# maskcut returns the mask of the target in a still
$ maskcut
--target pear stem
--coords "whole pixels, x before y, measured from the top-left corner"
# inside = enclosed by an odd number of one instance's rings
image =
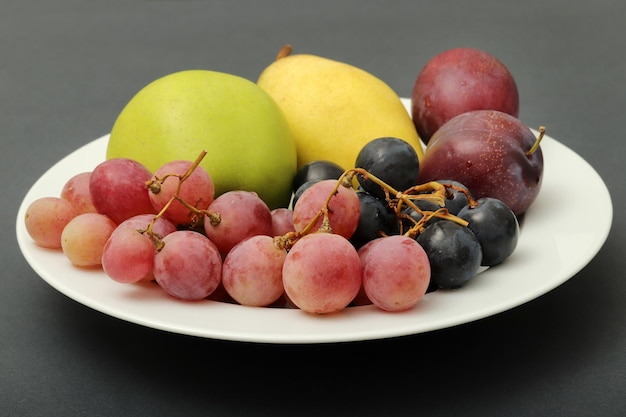
[[[542,140],[545,134],[545,127],[540,125],[539,130],[539,135],[532,147],[526,152],[526,157],[530,157],[539,149],[540,143]]]
[[[277,55],[275,60],[279,60],[288,56],[292,53],[293,48],[292,45],[288,44],[285,44],[280,50]]]

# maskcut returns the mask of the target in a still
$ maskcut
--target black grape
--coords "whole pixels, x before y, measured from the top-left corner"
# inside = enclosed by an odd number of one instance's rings
[[[350,240],[357,248],[376,238],[381,237],[381,233],[387,234],[391,234],[391,226],[395,218],[394,214],[388,207],[385,201],[377,198],[366,192],[360,191],[357,194],[360,201],[360,212],[359,223],[356,230]]]
[[[316,160],[318,161],[313,161],[303,166],[299,169],[294,178],[292,188],[295,193],[304,183],[312,181],[317,181],[329,179],[338,179],[343,174],[344,169],[337,164],[333,162],[325,160]]]
[[[422,212],[416,210],[409,206],[405,206],[407,207],[402,210],[402,214],[411,218],[411,220],[405,218],[401,221],[403,221],[403,230],[405,231],[411,228],[418,222],[423,218]],[[412,202],[421,210],[424,211],[435,211],[441,208],[436,204],[427,200],[423,200],[416,199]],[[428,225],[440,220],[440,218],[433,216],[427,222]]]
[[[419,160],[416,152],[412,146],[405,141],[401,139],[393,137],[381,137],[373,140],[367,143],[360,151],[356,159],[355,167],[364,169],[392,187],[399,191],[403,191],[417,184],[417,179],[419,172]],[[381,198],[385,196],[384,190],[378,185],[372,181],[366,179],[359,175],[358,180],[363,189],[376,197]]]
[[[476,236],[481,244],[483,255],[482,266],[494,266],[501,263],[511,255],[517,246],[520,230],[518,221],[515,215],[509,207],[501,200],[489,197],[477,199],[477,206],[465,206],[458,214],[459,217],[469,222],[468,227]]]
[[[468,188],[459,182],[450,180],[440,180],[436,181],[444,185],[447,185],[445,194],[446,196],[445,203],[444,207],[448,210],[450,214],[456,215],[460,210],[468,204],[468,194],[471,198],[471,194],[468,189]],[[458,190],[460,189],[465,191]]]
[[[482,257],[482,251],[479,241],[470,229],[457,223],[447,220],[442,220],[427,226],[424,230],[416,239],[425,250],[428,256],[431,267],[431,284],[439,288],[457,288],[462,286],[476,274],[481,265]]]

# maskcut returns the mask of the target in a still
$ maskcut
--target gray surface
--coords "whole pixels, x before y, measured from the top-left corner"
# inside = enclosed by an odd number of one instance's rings
[[[626,314],[623,246],[626,242],[622,213],[625,201],[622,162],[626,149],[623,126],[626,85],[625,25],[626,5],[622,0],[574,1],[455,2],[449,1],[321,1],[301,3],[282,1],[4,1],[0,9],[0,128],[3,188],[0,299],[0,415],[31,416],[125,415],[130,416],[182,415],[225,416],[338,415],[407,416],[626,416]],[[254,345],[200,339],[156,331],[114,319],[83,306],[55,291],[35,274],[18,251],[14,231],[18,205],[29,187],[47,168],[69,152],[109,131],[121,107],[139,88],[155,78],[180,69],[205,68],[234,73],[254,80],[285,42],[294,43],[296,50],[338,59],[365,68],[387,81],[401,96],[408,96],[418,69],[435,53],[454,46],[471,46],[487,50],[505,62],[516,77],[521,95],[521,118],[533,128],[545,123],[549,134],[577,152],[596,168],[612,192],[615,214],[612,232],[598,256],[572,280],[538,299],[500,315],[455,328],[391,340],[335,345],[309,346]],[[571,226],[593,228],[593,190],[583,190],[566,204],[587,204],[590,216]]]

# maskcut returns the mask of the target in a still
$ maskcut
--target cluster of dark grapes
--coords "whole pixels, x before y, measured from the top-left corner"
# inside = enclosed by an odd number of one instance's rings
[[[417,184],[419,171],[419,159],[414,149],[403,140],[392,137],[384,137],[373,140],[363,147],[356,160],[354,170],[360,207],[359,224],[349,240],[358,250],[380,237],[402,235],[415,239],[426,252],[431,268],[429,291],[441,288],[459,288],[475,276],[481,268],[495,266],[506,260],[516,248],[520,231],[518,219],[508,206],[498,199],[487,197],[474,199],[469,189],[459,182],[443,179],[427,184]],[[294,181],[294,207],[303,192],[319,181],[340,178],[344,173],[344,169],[329,161],[315,161],[301,168]],[[403,259],[403,263],[408,266],[413,259]]]

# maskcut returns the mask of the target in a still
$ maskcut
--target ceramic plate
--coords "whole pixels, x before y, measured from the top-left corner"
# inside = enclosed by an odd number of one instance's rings
[[[36,273],[57,290],[80,303],[111,316],[140,325],[171,332],[215,339],[268,343],[318,343],[345,342],[386,338],[420,333],[450,327],[487,317],[523,304],[555,288],[579,272],[598,252],[607,238],[612,223],[612,203],[606,186],[595,170],[577,154],[549,136],[544,137],[542,144],[545,163],[544,181],[540,194],[525,216],[518,245],[513,255],[503,264],[480,273],[463,288],[429,293],[410,311],[399,313],[386,313],[373,306],[350,307],[337,314],[318,316],[294,309],[248,307],[212,301],[182,302],[168,296],[154,284],[131,285],[114,282],[100,270],[86,270],[73,267],[60,251],[46,250],[35,245],[26,232],[23,221],[26,208],[36,198],[59,194],[66,180],[75,174],[91,170],[105,158],[108,135],[95,140],[65,157],[46,172],[29,190],[20,207],[16,224],[18,243],[26,259]],[[589,217],[586,205],[566,203],[581,190],[594,190],[594,228],[580,227],[581,221]]]

